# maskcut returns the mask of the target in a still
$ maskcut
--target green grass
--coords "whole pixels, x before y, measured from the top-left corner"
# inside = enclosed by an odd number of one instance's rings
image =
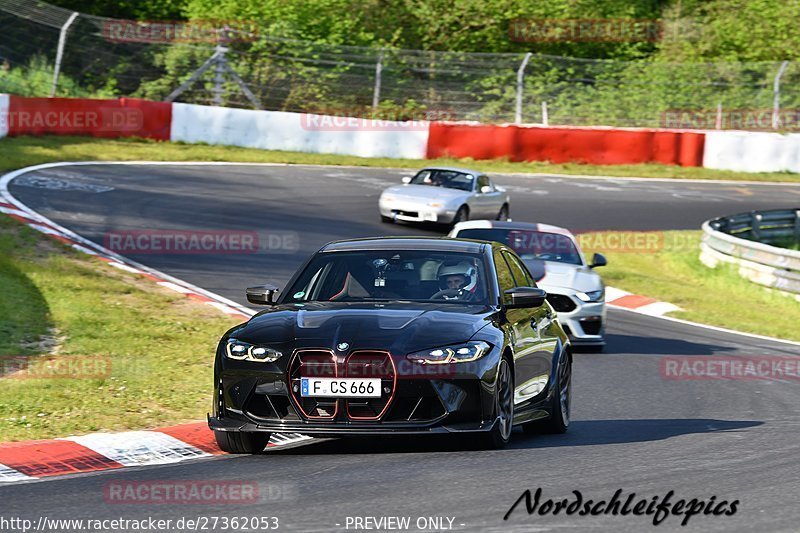
[[[65,436],[95,431],[148,428],[204,418],[211,402],[213,354],[218,337],[237,320],[223,316],[213,308],[175,294],[134,275],[117,270],[54,241],[4,216],[0,216],[0,285],[4,290],[0,303],[0,442]],[[83,361],[84,367],[74,367],[68,378],[42,377],[44,367],[63,368]]]
[[[426,163],[417,160],[361,157],[274,151],[210,145],[158,142],[136,139],[99,139],[83,137],[44,136],[7,138],[0,141],[0,170],[10,170],[40,163],[62,161],[126,161],[137,160],[160,161],[217,161],[337,165],[377,167],[418,168]],[[436,164],[466,166],[487,172],[504,173],[535,173],[649,177],[654,178],[795,182],[800,182],[800,174],[784,173],[747,173],[654,164],[632,165],[610,165],[552,164],[544,162],[514,163],[502,160],[484,161],[441,159]]]
[[[768,336],[800,341],[800,302],[793,298],[767,289],[740,277],[734,268],[726,265],[711,269],[702,264],[699,259],[700,231],[664,231],[663,243],[648,249],[641,248],[637,253],[586,247],[585,252],[599,251],[607,257],[609,265],[598,269],[608,285],[677,305],[684,310],[668,314],[673,317]],[[592,237],[583,236],[581,242],[592,242]]]

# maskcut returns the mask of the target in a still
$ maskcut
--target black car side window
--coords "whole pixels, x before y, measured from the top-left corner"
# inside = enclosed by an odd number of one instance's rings
[[[515,281],[515,285],[518,287],[524,286],[535,287],[535,283],[522,263],[513,255],[509,253],[503,252],[503,255],[507,261]]]
[[[508,265],[502,254],[496,251],[494,254],[495,266],[497,273],[499,286],[501,293],[505,292],[506,290],[513,289],[516,285],[511,270]]]

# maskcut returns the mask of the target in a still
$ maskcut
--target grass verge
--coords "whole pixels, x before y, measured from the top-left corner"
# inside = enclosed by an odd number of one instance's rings
[[[18,137],[3,139],[0,143],[0,170],[11,170],[42,163],[61,161],[209,161],[339,165],[373,167],[419,168],[423,163],[418,160],[361,157],[293,152],[269,151],[235,147],[159,142],[137,139],[101,139],[86,137],[45,136],[41,137]],[[800,174],[786,173],[748,173],[656,164],[618,165],[553,164],[545,162],[511,162],[502,160],[482,161],[447,159],[438,159],[437,164],[452,166],[467,166],[488,172],[503,173],[536,173],[595,175],[627,177],[786,182],[800,182]]]
[[[584,253],[601,252],[608,258],[608,265],[599,270],[607,285],[675,304],[684,309],[669,316],[761,335],[800,341],[800,303],[793,298],[767,289],[740,277],[733,266],[723,265],[711,270],[699,261],[699,245],[702,231],[668,231],[658,240],[660,244],[648,250],[624,252],[601,248],[603,242],[614,242],[604,238],[606,232],[581,237],[581,242],[586,244]]]
[[[0,301],[0,442],[57,437],[96,431],[138,429],[202,419],[210,406],[214,347],[219,336],[238,319],[226,317],[209,306],[178,295],[134,275],[120,271],[77,252],[5,216],[0,216],[0,283],[4,293]]]

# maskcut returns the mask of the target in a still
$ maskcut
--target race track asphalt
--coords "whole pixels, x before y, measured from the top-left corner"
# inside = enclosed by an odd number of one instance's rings
[[[67,518],[171,518],[207,516],[277,516],[285,531],[344,531],[348,517],[401,516],[420,517],[452,517],[454,531],[643,530],[652,528],[652,516],[527,515],[522,505],[504,522],[503,517],[524,490],[542,488],[543,499],[573,498],[577,490],[587,499],[609,499],[617,489],[648,499],[674,491],[673,499],[740,500],[735,516],[697,515],[682,529],[680,516],[668,516],[658,531],[796,531],[798,522],[800,429],[798,380],[677,381],[663,378],[659,366],[662,356],[799,355],[800,347],[614,310],[609,312],[608,346],[605,354],[576,353],[574,369],[573,424],[565,436],[516,434],[506,451],[482,451],[449,439],[394,439],[328,440],[251,457],[225,456],[165,466],[133,468],[0,487],[3,516]],[[289,235],[284,248],[259,254],[176,255],[128,254],[131,258],[243,303],[243,287],[270,280],[281,286],[308,255],[330,240],[377,235],[437,235],[436,229],[379,223],[376,205],[380,189],[399,182],[402,170],[295,166],[238,166],[92,165],[44,170],[12,182],[10,191],[31,208],[101,245],[111,232],[134,230],[257,231],[261,235]],[[622,229],[632,230],[695,229],[707,218],[757,209],[792,207],[800,203],[800,186],[506,176],[495,178],[511,192],[513,219],[553,223],[575,230]],[[108,482],[188,480],[248,480],[261,485],[262,501],[257,504],[177,505],[122,505],[105,503],[103,493]]]

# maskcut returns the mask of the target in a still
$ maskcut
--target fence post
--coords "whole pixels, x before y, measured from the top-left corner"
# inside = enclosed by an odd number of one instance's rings
[[[520,125],[522,122],[522,102],[524,86],[524,71],[533,53],[526,53],[520,66],[517,72],[516,100],[515,111],[515,124]]]
[[[542,125],[546,127],[549,126],[549,120],[547,102],[543,100],[542,105]]]
[[[780,80],[786,69],[788,67],[789,61],[783,61],[774,80],[773,89],[774,93],[772,119],[772,128],[777,130],[780,126],[780,119],[779,115],[780,109]]]
[[[722,128],[722,104],[723,103],[719,102],[717,108],[716,119],[715,126],[717,130],[721,130]]]
[[[216,45],[215,77],[214,75],[214,86],[212,90],[213,98],[213,102],[215,106],[222,106],[224,89],[223,88],[225,67],[227,59],[226,56],[227,48],[221,45]]]
[[[65,23],[61,28],[57,47],[57,51],[54,68],[53,81],[51,93],[50,97],[55,97],[57,90],[58,80],[60,73],[61,66],[65,45],[67,35],[67,31],[79,14],[78,12],[73,12]]]
[[[384,55],[384,51],[382,49],[379,54],[375,69],[375,82],[373,96],[373,100],[372,105],[374,113],[377,112],[380,100],[382,69]]]

